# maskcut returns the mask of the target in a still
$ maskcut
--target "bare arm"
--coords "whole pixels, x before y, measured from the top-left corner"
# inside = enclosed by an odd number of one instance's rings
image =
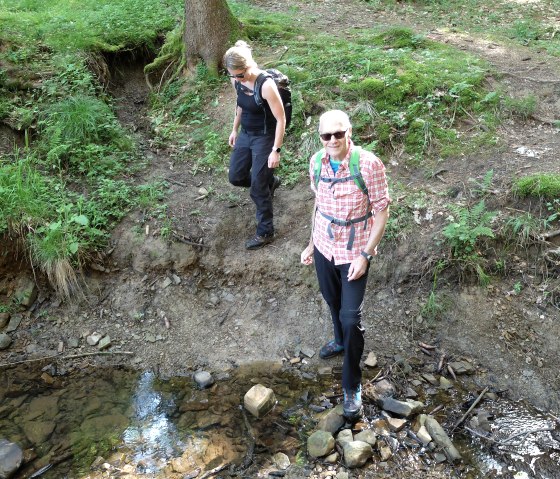
[[[276,125],[274,147],[280,147],[283,145],[283,141],[286,125],[286,120],[285,113],[282,101],[276,85],[272,79],[267,79],[262,86],[262,97],[267,101],[276,120]],[[268,164],[269,168],[275,168],[279,166],[280,154],[272,151],[268,159]]]
[[[303,264],[308,265],[313,263],[313,258],[314,246],[313,239],[314,225],[316,209],[316,200],[315,200],[312,212],[311,221],[311,226],[310,239],[308,244],[300,256],[301,262]]]
[[[237,137],[241,119],[242,108],[236,105],[235,109],[235,113],[232,130],[229,137],[228,142],[230,147],[234,147]],[[232,87],[237,91],[234,79],[231,79]]]

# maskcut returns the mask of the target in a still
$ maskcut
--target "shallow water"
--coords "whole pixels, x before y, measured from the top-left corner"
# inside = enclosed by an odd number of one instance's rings
[[[278,451],[286,453],[299,472],[289,477],[312,477],[314,464],[307,463],[305,452],[306,437],[315,425],[315,408],[337,402],[339,387],[336,376],[324,378],[295,369],[285,370],[277,364],[257,364],[217,376],[217,383],[207,391],[196,388],[191,377],[179,377],[163,380],[151,372],[140,373],[120,368],[109,369],[89,368],[61,371],[53,365],[42,370],[27,366],[0,371],[0,435],[17,444],[25,451],[27,462],[15,478],[26,478],[44,467],[43,478],[85,478],[91,474],[91,465],[127,471],[142,477],[171,477],[170,461],[180,459],[183,473],[202,471],[229,464],[231,473],[236,464],[253,462],[243,477],[267,477],[271,455]],[[528,405],[501,400],[483,401],[465,424],[473,433],[463,428],[452,438],[464,457],[464,463],[454,467],[445,463],[438,465],[432,452],[411,439],[407,432],[389,435],[380,439],[393,450],[392,458],[382,463],[377,456],[361,471],[365,477],[390,477],[394,479],[417,477],[454,477],[472,479],[489,477],[552,479],[560,477],[560,445],[557,440],[558,422]],[[278,404],[272,413],[259,420],[249,417],[240,406],[246,391],[259,381],[275,391]],[[438,403],[445,404],[445,415],[436,417],[446,428],[465,411],[462,403],[469,391],[455,388],[451,393],[436,393],[424,398],[432,410]],[[365,426],[381,413],[376,406],[367,404]],[[473,423],[474,416],[484,424]],[[231,477],[226,471],[218,477]],[[536,429],[551,429],[527,434]]]

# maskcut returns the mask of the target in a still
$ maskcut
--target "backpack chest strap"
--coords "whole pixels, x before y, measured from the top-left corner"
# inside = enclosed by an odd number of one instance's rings
[[[329,221],[329,224],[327,228],[327,232],[331,240],[334,240],[334,235],[332,231],[332,224],[339,226],[346,227],[350,226],[350,232],[348,241],[346,249],[351,251],[355,237],[355,228],[354,224],[364,221],[364,232],[367,228],[367,220],[374,215],[371,209],[367,214],[355,219],[349,220],[343,220],[337,219],[318,210],[323,217]]]

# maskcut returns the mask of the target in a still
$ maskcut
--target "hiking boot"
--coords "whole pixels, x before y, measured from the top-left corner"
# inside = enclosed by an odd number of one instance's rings
[[[355,389],[343,389],[343,394],[344,398],[343,405],[343,413],[346,418],[351,420],[359,417],[362,413],[361,384]]]
[[[246,241],[245,246],[247,250],[255,250],[260,248],[272,242],[274,238],[274,234],[266,235],[263,236],[255,234],[254,236],[250,238]]]
[[[341,354],[344,350],[344,346],[337,344],[335,340],[331,340],[321,347],[319,354],[320,358],[325,359]]]
[[[274,175],[273,177],[273,181],[270,187],[270,191],[271,197],[274,197],[275,190],[281,185],[281,178],[278,176]]]

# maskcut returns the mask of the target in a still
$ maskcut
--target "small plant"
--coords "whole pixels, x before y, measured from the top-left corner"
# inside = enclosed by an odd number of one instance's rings
[[[513,290],[516,295],[519,295],[521,292],[523,288],[521,282],[516,282],[513,286]]]
[[[543,174],[533,174],[516,180],[513,186],[513,193],[523,197],[541,197],[547,199],[554,200],[560,198],[560,174]]]
[[[493,179],[494,172],[492,168],[485,174],[483,178],[480,182],[475,179],[469,179],[475,186],[473,189],[473,193],[478,197],[483,197],[489,194]]]
[[[454,205],[448,206],[455,215],[450,222],[443,230],[443,234],[447,242],[451,247],[453,257],[459,259],[466,259],[478,254],[476,248],[479,241],[482,237],[494,238],[494,232],[490,227],[492,220],[497,213],[486,211],[485,202],[482,200],[471,209]]]

